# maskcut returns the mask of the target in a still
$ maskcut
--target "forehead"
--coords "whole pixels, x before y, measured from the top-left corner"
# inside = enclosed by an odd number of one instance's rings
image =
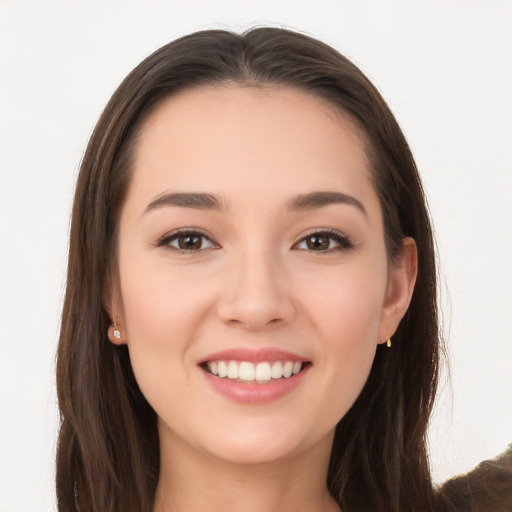
[[[305,92],[288,88],[223,85],[204,87],[186,90],[164,100],[146,119],[139,133],[134,162],[133,188],[146,195],[157,194],[167,189],[220,191],[255,192],[262,189],[300,194],[315,189],[350,188],[354,194],[370,185],[369,168],[364,149],[363,137],[350,117],[323,100]]]

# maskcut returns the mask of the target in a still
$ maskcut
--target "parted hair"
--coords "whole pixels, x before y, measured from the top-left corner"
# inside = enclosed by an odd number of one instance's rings
[[[188,88],[230,83],[260,87],[275,86],[295,89],[317,96],[352,120],[363,135],[373,184],[381,206],[389,262],[399,255],[404,237],[415,238],[418,252],[418,276],[410,306],[394,335],[391,350],[379,345],[367,383],[355,403],[337,425],[329,465],[327,487],[344,512],[367,511],[397,512],[434,510],[436,496],[432,485],[426,449],[426,431],[437,387],[440,346],[437,305],[435,250],[427,206],[413,156],[396,120],[377,89],[351,61],[326,44],[302,34],[279,28],[263,27],[240,34],[219,30],[200,31],[173,41],[150,55],[125,78],[106,106],[94,130],[81,163],[72,213],[67,281],[57,360],[57,386],[61,420],[57,452],[56,487],[60,512],[151,512],[159,476],[159,444],[156,415],[138,388],[126,346],[114,346],[106,335],[110,323],[108,299],[116,269],[116,254],[119,213],[129,187],[138,132],[144,120],[164,98]]]

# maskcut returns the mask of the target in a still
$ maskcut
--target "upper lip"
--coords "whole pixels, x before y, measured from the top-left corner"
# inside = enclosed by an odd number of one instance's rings
[[[308,362],[308,359],[305,358],[293,353],[274,348],[266,348],[252,349],[240,347],[218,351],[207,356],[198,361],[198,364],[202,364],[210,361],[230,361],[265,362],[286,361],[297,362]]]

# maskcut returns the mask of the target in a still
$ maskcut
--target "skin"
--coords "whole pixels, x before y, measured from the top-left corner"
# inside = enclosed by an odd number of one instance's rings
[[[362,136],[347,117],[315,97],[291,89],[227,86],[190,89],[163,101],[144,123],[138,141],[131,185],[119,223],[118,284],[112,295],[113,312],[121,338],[110,337],[113,343],[127,343],[138,385],[158,416],[161,445],[161,472],[154,511],[315,511],[338,510],[325,485],[334,428],[358,396],[368,376],[378,343],[384,343],[393,333],[409,304],[416,276],[416,253],[414,241],[406,238],[402,255],[391,265],[385,251],[381,209],[370,179]],[[311,363],[300,384],[291,392],[269,403],[249,404],[233,402],[212,388],[198,362],[214,352],[240,347],[251,349],[269,347],[293,352]],[[178,192],[210,194],[218,198],[223,210],[161,204],[161,195]],[[320,191],[339,192],[359,201],[330,203],[306,208],[289,208],[294,197]],[[180,238],[172,235],[177,228],[205,234],[193,249],[179,249]],[[323,236],[324,245],[314,246],[311,235],[328,230],[337,232],[341,238]]]

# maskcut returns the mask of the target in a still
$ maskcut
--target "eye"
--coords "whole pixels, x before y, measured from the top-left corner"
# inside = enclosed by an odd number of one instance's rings
[[[336,231],[321,231],[317,232],[314,232],[303,238],[293,247],[300,250],[305,250],[319,252],[326,252],[342,250],[347,250],[353,247],[353,245],[349,238],[341,233]]]
[[[211,239],[201,232],[189,230],[180,230],[180,231],[166,235],[157,242],[157,247],[167,247],[182,252],[197,252],[206,249],[215,248],[219,247]]]

